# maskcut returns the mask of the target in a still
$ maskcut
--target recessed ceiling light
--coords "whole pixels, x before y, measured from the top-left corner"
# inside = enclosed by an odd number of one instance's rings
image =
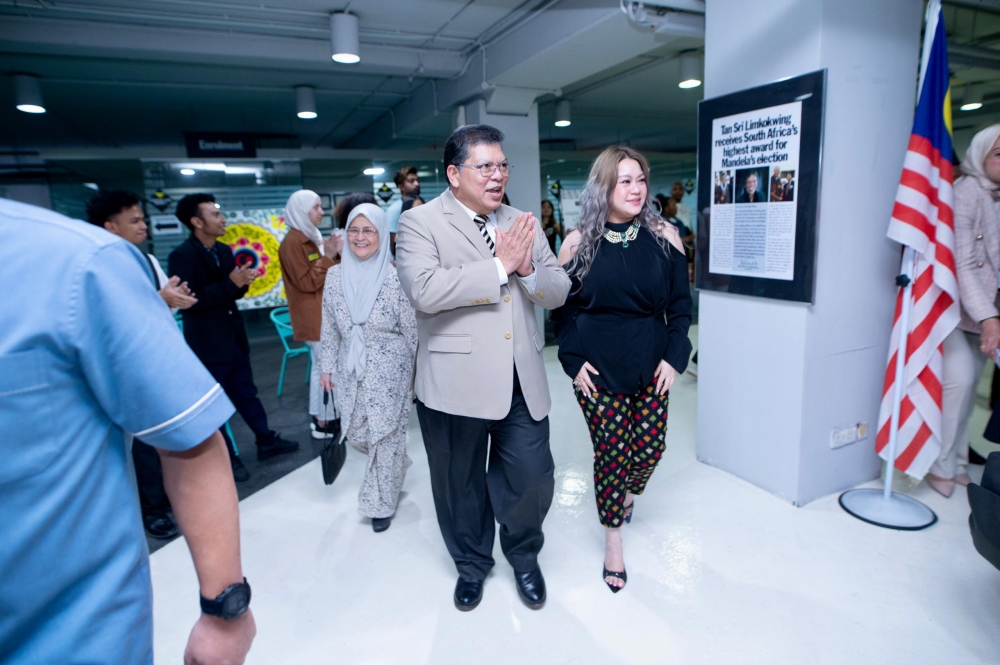
[[[381,167],[370,167],[372,168],[367,168],[363,170],[364,175],[371,176],[382,175],[385,171],[385,169]]]
[[[195,174],[197,172],[193,169],[189,168],[184,168],[180,170],[181,175],[190,176]]]

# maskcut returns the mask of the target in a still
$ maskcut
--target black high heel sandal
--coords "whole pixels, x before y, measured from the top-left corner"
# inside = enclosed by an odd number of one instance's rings
[[[624,508],[627,514],[623,518],[624,522],[629,523],[631,522],[631,520],[634,508],[634,498],[633,502]]]
[[[605,566],[603,569],[603,578],[606,584],[614,594],[624,588],[624,583],[622,587],[618,587],[611,584],[605,579],[608,577],[613,577],[621,580],[625,583],[627,583],[627,572],[624,570],[620,572],[614,571],[609,571]]]

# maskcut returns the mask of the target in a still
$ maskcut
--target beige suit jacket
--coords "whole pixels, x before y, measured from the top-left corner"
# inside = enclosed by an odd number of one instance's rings
[[[977,334],[982,332],[981,320],[998,316],[998,281],[1000,277],[1000,231],[995,204],[991,193],[983,188],[974,178],[966,176],[959,179],[954,185],[956,259],[961,308],[960,329]]]
[[[542,354],[544,332],[538,330],[533,305],[553,309],[565,303],[571,281],[554,256],[540,227],[536,224],[533,257],[536,277],[533,291],[512,274],[507,285],[501,286],[495,259],[475,223],[449,190],[434,200],[405,212],[400,219],[397,241],[397,267],[401,285],[417,312],[418,336],[415,382],[415,393],[427,407],[450,414],[493,420],[503,419],[510,410],[515,365],[530,414],[536,420],[542,420],[550,410],[551,402]],[[496,212],[499,229],[509,230],[520,211],[502,205]]]

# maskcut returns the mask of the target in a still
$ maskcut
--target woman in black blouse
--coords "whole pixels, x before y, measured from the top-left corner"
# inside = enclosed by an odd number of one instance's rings
[[[634,497],[642,493],[665,448],[668,391],[677,375],[685,371],[692,348],[687,336],[692,308],[685,253],[676,229],[660,220],[648,192],[648,162],[639,152],[620,145],[604,150],[593,164],[581,201],[580,223],[566,236],[559,258],[574,282],[567,303],[552,314],[560,346],[559,358],[572,381],[589,427],[594,449],[595,490],[600,521],[606,529],[604,580],[614,593],[626,584],[620,527],[631,520]]]

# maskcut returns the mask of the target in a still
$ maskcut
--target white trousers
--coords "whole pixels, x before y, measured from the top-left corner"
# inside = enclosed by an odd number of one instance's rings
[[[980,336],[956,328],[944,341],[943,366],[942,443],[941,453],[929,472],[939,478],[952,478],[959,473],[966,473],[969,456],[969,421],[975,405],[976,390],[987,359],[980,349]]]
[[[310,349],[312,359],[309,384],[309,414],[324,422],[336,418],[334,400],[334,394],[330,394],[325,408],[323,404],[323,390],[320,384],[321,371],[319,362],[320,354],[320,341],[307,341],[306,343]]]

